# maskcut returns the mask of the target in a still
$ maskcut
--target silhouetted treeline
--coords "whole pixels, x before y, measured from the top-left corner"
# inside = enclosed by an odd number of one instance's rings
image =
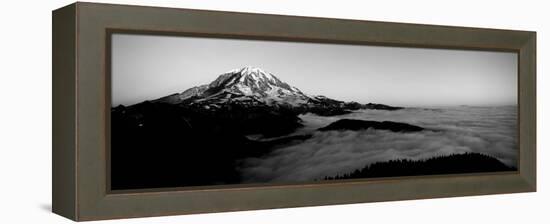
[[[487,155],[476,153],[465,153],[463,154],[456,154],[445,156],[440,156],[431,158],[424,160],[410,160],[406,159],[398,160],[392,160],[384,162],[378,162],[368,165],[361,169],[357,169],[350,173],[333,176],[328,176],[324,178],[325,180],[344,179],[366,178],[383,177],[409,176],[424,175],[447,174],[472,173],[481,172],[514,171],[516,167],[510,167],[501,162],[497,159]]]

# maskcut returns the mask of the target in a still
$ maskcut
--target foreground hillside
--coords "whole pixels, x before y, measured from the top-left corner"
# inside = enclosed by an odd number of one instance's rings
[[[378,162],[364,167],[349,173],[333,176],[328,176],[323,179],[327,180],[364,178],[385,177],[408,176],[447,174],[471,173],[482,172],[513,171],[516,169],[504,164],[497,159],[487,155],[476,153],[465,153],[463,154],[457,154],[435,157],[424,160],[392,160],[385,162]]]

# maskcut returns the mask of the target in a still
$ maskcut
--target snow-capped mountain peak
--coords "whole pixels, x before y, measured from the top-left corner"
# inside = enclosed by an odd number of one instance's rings
[[[330,116],[350,113],[351,110],[366,109],[397,110],[403,108],[389,106],[381,104],[362,104],[355,102],[348,102],[332,99],[328,97],[320,95],[309,95],[302,92],[297,88],[287,84],[271,73],[256,67],[246,66],[246,67],[235,69],[220,75],[211,83],[197,86],[188,89],[183,92],[170,95],[151,101],[154,103],[166,103],[179,106],[183,108],[200,108],[199,112],[204,110],[212,112],[219,111],[240,111],[246,114],[246,109],[268,111],[284,111],[294,113],[304,113],[308,112],[323,116]]]
[[[209,84],[191,88],[179,94],[173,95],[170,102],[181,102],[188,99],[195,99],[194,102],[206,102],[215,101],[219,103],[224,103],[230,101],[247,101],[262,102],[268,105],[279,104],[288,104],[296,106],[305,104],[312,99],[297,88],[293,87],[277,78],[275,75],[260,68],[251,66],[246,66],[241,68],[232,70],[222,74]]]
[[[278,82],[282,82],[279,79],[270,73],[263,70],[259,68],[250,66],[247,66],[240,69],[239,73],[243,74],[242,75],[239,81],[244,81],[248,78],[257,81],[274,82],[274,83]]]
[[[280,97],[295,95],[305,96],[300,90],[285,83],[271,73],[256,67],[248,66],[238,69],[232,70],[219,76],[216,80],[209,84],[209,88],[214,90],[212,91],[205,91],[208,95],[216,93],[220,91],[226,91],[235,94],[250,96],[255,96],[261,98],[273,98],[273,100]]]
[[[239,69],[235,69],[221,75],[214,81],[210,83],[210,87],[229,86],[238,85],[240,84],[252,88],[256,87],[261,89],[273,86],[278,86],[285,89],[292,90],[292,89],[288,84],[283,82],[272,74],[266,71],[259,68],[250,66],[247,66]]]

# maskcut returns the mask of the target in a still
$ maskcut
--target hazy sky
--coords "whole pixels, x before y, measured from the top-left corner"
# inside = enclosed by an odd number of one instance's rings
[[[464,105],[516,105],[517,93],[517,53],[391,47],[264,41],[206,38],[178,37],[122,34],[114,34],[112,45],[112,105],[129,105],[181,92],[191,87],[209,83],[225,72],[248,65],[261,68],[275,75],[285,82],[298,88],[308,94],[326,96],[337,100],[380,103],[398,106],[441,106]]]

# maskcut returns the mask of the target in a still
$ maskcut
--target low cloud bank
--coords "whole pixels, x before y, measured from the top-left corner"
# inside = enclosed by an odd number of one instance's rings
[[[301,117],[306,125],[299,133],[308,132],[343,118],[384,121],[385,120],[408,123],[438,131],[425,131],[413,133],[398,133],[375,130],[314,132],[313,137],[300,144],[275,150],[269,155],[262,158],[255,158],[244,160],[240,168],[245,182],[284,182],[307,181],[349,172],[374,162],[405,158],[414,160],[458,153],[473,152],[487,154],[497,158],[506,164],[512,166],[516,166],[517,160],[517,134],[516,107],[475,108],[465,107],[460,108],[424,109],[409,109],[397,111],[378,111],[368,110],[336,117],[320,117],[309,114]]]

